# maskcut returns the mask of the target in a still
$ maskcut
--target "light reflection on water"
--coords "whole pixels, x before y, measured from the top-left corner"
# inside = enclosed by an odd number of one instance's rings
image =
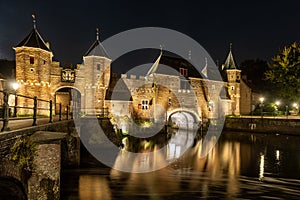
[[[181,135],[170,140],[165,152],[155,153],[153,157],[136,157],[133,161],[125,163],[133,168],[151,168],[157,163],[166,161],[169,162],[174,161],[167,167],[157,171],[148,173],[125,173],[109,168],[95,168],[71,170],[65,170],[62,174],[62,199],[181,199],[203,199],[227,198],[231,199],[260,198],[300,199],[300,192],[298,191],[300,184],[300,137],[292,136],[277,136],[261,134],[239,133],[223,133],[217,144],[206,157],[201,158],[202,144],[201,138],[195,143],[192,137],[186,133],[180,133]],[[115,165],[119,165],[124,164],[123,160],[126,160],[126,153],[120,152],[119,156],[116,158]],[[180,141],[193,146],[186,151],[183,155],[177,158],[184,146]]]

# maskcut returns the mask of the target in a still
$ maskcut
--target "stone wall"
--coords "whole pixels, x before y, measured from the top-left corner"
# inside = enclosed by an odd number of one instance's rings
[[[51,78],[52,52],[51,52],[37,48],[27,47],[15,47],[16,61],[16,80],[19,84],[19,88],[16,93],[31,97],[37,96],[38,98],[46,100],[50,100],[51,97],[50,92]],[[29,99],[23,98],[18,98],[18,106],[29,107],[33,107],[33,101]],[[18,114],[33,114],[33,109],[19,109]],[[47,115],[49,113],[46,111],[39,111],[39,114],[43,114]],[[42,102],[40,106],[45,106]]]
[[[80,165],[80,139],[76,128],[73,120],[59,122],[21,129],[20,130],[4,132],[0,134],[0,177],[11,177],[21,182],[30,199],[59,199],[59,173],[61,167],[75,167]],[[28,174],[22,169],[16,166],[16,164],[8,159],[8,155],[10,154],[10,148],[15,142],[17,140],[26,136],[30,136],[39,131],[47,131],[51,137],[40,136],[43,142],[38,142],[38,155],[35,159],[36,167],[31,176],[28,177]],[[55,136],[56,132],[64,132],[63,138],[50,139]]]
[[[259,132],[264,133],[284,134],[288,134],[299,135],[300,125],[300,119],[281,119],[261,118],[226,118],[224,129],[224,130],[235,131]]]
[[[240,114],[244,115],[248,115],[251,111],[252,97],[252,93],[250,87],[242,80],[241,79],[240,86]]]

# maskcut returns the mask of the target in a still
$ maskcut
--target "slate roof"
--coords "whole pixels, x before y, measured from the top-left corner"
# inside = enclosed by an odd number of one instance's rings
[[[97,31],[97,35],[96,40],[91,46],[85,54],[84,56],[99,56],[109,58],[108,54],[107,53],[99,39],[98,33]]]
[[[223,67],[223,70],[231,70],[235,69],[234,70],[238,69],[235,61],[233,57],[233,55],[231,49],[230,50],[228,54],[227,58]]]
[[[18,47],[26,46],[27,47],[33,47],[38,48],[51,52],[50,47],[49,49],[43,39],[35,27],[31,31],[17,46]]]
[[[132,101],[132,98],[131,93],[123,79],[116,76],[112,76],[110,80],[110,82],[108,90],[107,89],[105,100],[126,101]]]

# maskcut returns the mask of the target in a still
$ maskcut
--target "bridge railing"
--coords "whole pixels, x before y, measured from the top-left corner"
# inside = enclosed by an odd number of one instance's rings
[[[9,131],[8,124],[11,119],[29,118],[33,118],[32,126],[37,126],[37,118],[42,118],[49,117],[49,123],[53,123],[53,116],[55,115],[54,111],[58,111],[58,119],[60,122],[63,118],[63,115],[66,120],[70,119],[68,118],[73,119],[73,113],[72,113],[69,105],[63,105],[60,103],[55,105],[55,108],[58,107],[58,110],[53,110],[53,100],[46,100],[35,97],[37,96],[32,97],[19,94],[11,92],[7,90],[0,90],[0,95],[3,97],[0,97],[2,105],[0,105],[0,121],[4,121],[2,126],[1,131]],[[14,101],[13,106],[9,105],[9,96],[14,94]],[[24,102],[23,106],[19,106],[18,102],[18,98],[24,98]],[[65,109],[64,111],[62,110],[63,106]],[[21,113],[22,114],[18,114],[18,112]]]

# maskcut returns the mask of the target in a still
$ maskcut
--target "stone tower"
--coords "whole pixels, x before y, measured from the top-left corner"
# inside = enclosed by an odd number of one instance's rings
[[[226,79],[227,77],[228,87],[228,92],[232,101],[231,108],[232,106],[232,114],[236,115],[240,115],[240,90],[241,74],[241,70],[238,69],[235,61],[233,57],[231,45],[230,43],[230,50],[226,59],[225,64],[222,65],[222,71],[225,71]]]
[[[81,107],[82,111],[86,114],[96,114],[103,115],[106,109],[105,102],[105,96],[109,85],[111,72],[111,60],[99,39],[99,33],[97,28],[96,36],[96,40],[91,46],[83,57],[83,64],[79,66],[79,73],[76,82],[77,87],[79,88],[83,87],[84,94],[82,97]]]
[[[16,59],[16,80],[19,84],[18,92],[16,93],[31,97],[37,96],[38,98],[48,100],[51,98],[50,90],[51,82],[51,67],[53,54],[50,49],[49,44],[45,42],[39,33],[36,26],[34,15],[33,18],[33,28],[29,34],[15,47],[14,47]],[[33,100],[19,97],[18,100],[18,106],[29,107],[33,107]],[[32,109],[20,109],[18,114],[30,114],[33,112]],[[47,102],[43,102],[39,101],[38,107],[44,107],[48,108],[49,106]],[[43,113],[40,110],[38,114],[48,114],[48,112]]]

